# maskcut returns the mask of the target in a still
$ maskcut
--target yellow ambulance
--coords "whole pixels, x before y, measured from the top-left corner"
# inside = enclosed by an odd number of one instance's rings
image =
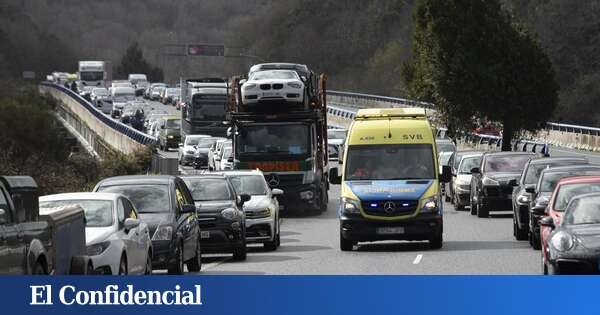
[[[348,131],[342,164],[338,168],[330,169],[330,183],[341,184],[341,196],[339,212],[340,220],[340,246],[342,251],[349,251],[359,242],[367,242],[387,240],[427,240],[432,248],[441,248],[443,240],[443,202],[441,198],[440,184],[450,180],[451,174],[449,167],[443,167],[440,175],[435,142],[436,131],[429,123],[424,109],[416,108],[384,108],[380,109],[364,109],[358,111]]]

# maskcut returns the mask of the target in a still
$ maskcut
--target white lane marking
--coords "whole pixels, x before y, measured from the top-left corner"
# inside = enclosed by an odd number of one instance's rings
[[[417,255],[413,262],[414,265],[416,265],[420,263],[423,257],[423,256],[424,255],[420,254],[418,255]]]
[[[217,267],[218,266],[231,259],[232,258],[224,258],[224,259],[209,263],[203,264],[202,267],[201,272],[204,271],[206,271]]]

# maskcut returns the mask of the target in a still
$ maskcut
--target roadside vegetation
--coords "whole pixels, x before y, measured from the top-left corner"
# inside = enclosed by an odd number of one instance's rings
[[[39,94],[35,86],[7,81],[0,84],[8,88],[0,90],[0,168],[0,175],[28,175],[33,176],[40,187],[40,194],[47,194],[77,191],[90,191],[100,179],[112,176],[134,174],[145,174],[150,167],[151,157],[151,148],[129,156],[117,154],[105,158],[101,161],[92,157],[85,152],[73,153],[67,139],[68,135],[58,127],[60,123],[56,120],[52,111],[56,105],[53,99]]]

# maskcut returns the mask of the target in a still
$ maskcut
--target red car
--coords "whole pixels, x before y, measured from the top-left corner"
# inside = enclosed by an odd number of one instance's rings
[[[547,206],[545,214],[553,219],[555,227],[559,225],[566,207],[572,197],[583,194],[595,192],[600,192],[600,176],[577,176],[575,177],[567,177],[560,180],[556,186]],[[546,226],[541,226],[540,232],[542,248],[542,262],[545,266],[548,261],[548,238],[552,232],[553,228]]]

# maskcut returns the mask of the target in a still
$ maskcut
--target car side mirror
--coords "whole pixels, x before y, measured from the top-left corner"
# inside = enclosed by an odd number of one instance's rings
[[[526,187],[525,192],[532,194],[535,194],[536,192],[535,187]]]
[[[480,174],[481,172],[480,168],[478,167],[474,167],[476,168],[473,168],[470,170],[471,174]]]
[[[239,200],[239,206],[243,206],[244,204],[245,203],[251,199],[251,196],[247,194],[240,194],[239,197],[238,202]]]
[[[181,210],[181,213],[194,213],[196,212],[196,208],[195,205],[187,204],[183,205],[183,206]]]
[[[440,181],[443,183],[447,183],[451,181],[452,177],[451,167],[447,165],[443,165],[442,167],[442,171],[440,175]]]
[[[545,215],[547,207],[548,206],[536,205],[531,210],[531,211],[533,214],[542,216]]]
[[[509,186],[513,186],[514,187],[518,186],[518,183],[516,179],[511,179],[508,183]]]
[[[284,194],[284,191],[280,189],[276,188],[272,190],[272,195],[275,196],[279,196]]]
[[[8,223],[7,222],[7,213],[5,209],[0,209],[0,225]]]
[[[227,161],[228,162],[233,163],[234,160],[232,156],[228,158]]]
[[[138,219],[130,218],[126,218],[123,224],[125,230],[128,231],[132,230],[132,229],[136,228],[140,225],[141,221]]]
[[[336,168],[332,168],[329,172],[329,182],[332,184],[341,184],[342,177],[338,174],[338,169]]]
[[[540,225],[543,226],[553,228],[555,227],[554,223],[553,218],[549,216],[546,216],[539,220]]]

